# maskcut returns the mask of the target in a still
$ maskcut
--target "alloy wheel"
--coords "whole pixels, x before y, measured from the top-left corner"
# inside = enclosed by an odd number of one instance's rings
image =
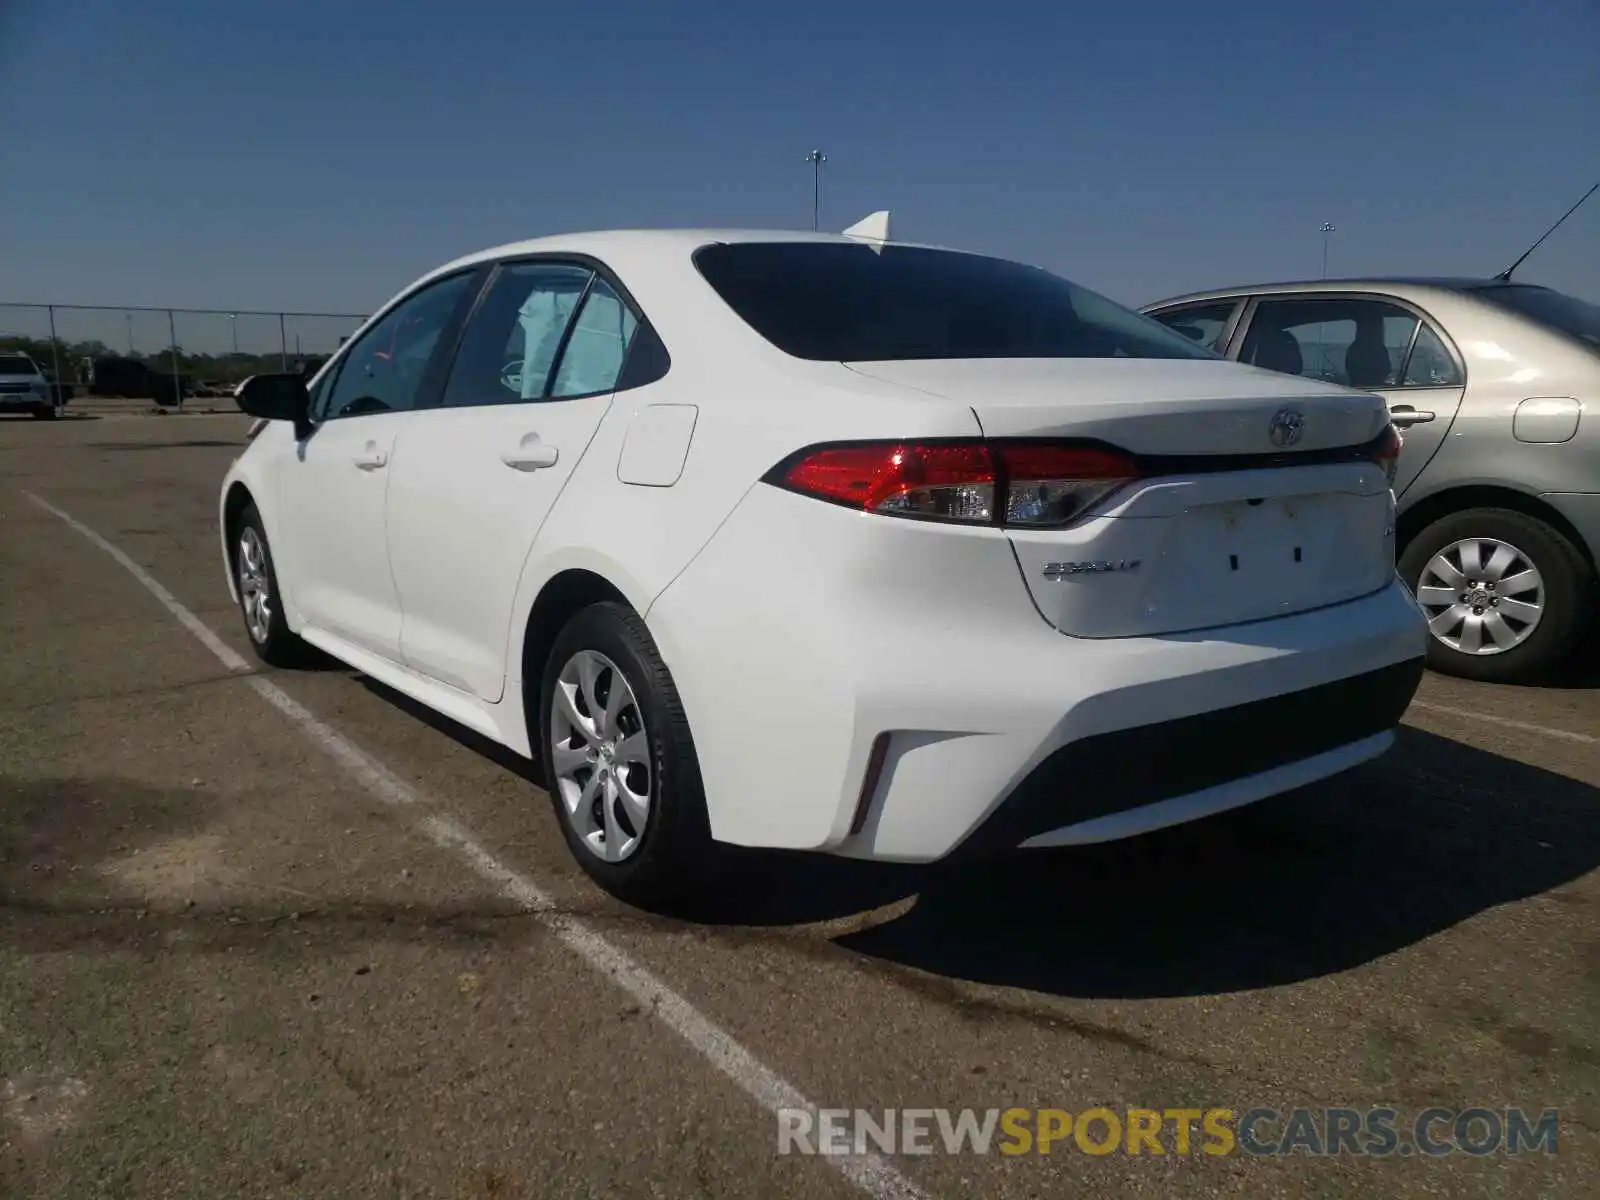
[[[1510,544],[1490,537],[1460,540],[1439,550],[1423,567],[1416,591],[1417,600],[1428,617],[1431,634],[1445,646],[1464,654],[1482,656],[1504,653],[1522,644],[1537,627],[1544,613],[1545,583],[1530,557]]]
[[[271,632],[272,600],[271,589],[266,564],[266,550],[256,530],[248,525],[240,535],[238,554],[238,574],[241,604],[249,634],[257,644],[266,645]]]
[[[569,659],[557,677],[550,716],[551,767],[564,809],[579,840],[595,856],[608,864],[624,861],[638,850],[651,817],[654,782],[648,737],[639,703],[623,672],[607,657],[593,650],[581,650]]]

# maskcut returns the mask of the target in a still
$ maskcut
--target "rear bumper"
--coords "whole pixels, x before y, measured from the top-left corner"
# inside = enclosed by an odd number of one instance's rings
[[[1064,845],[1109,840],[1218,812],[1327,777],[1385,752],[1421,680],[1424,660],[1417,658],[1316,686],[1174,720],[1120,730],[1068,742],[1048,755],[956,850],[957,855],[979,855],[1026,846]]]
[[[1427,642],[1426,620],[1398,578],[1368,596],[1309,613],[1193,633],[1126,639],[1078,639],[1058,633],[1035,610],[1007,539],[989,532],[872,517],[758,486],[696,559],[645,614],[681,693],[699,754],[713,836],[733,844],[827,851],[852,857],[921,862],[1022,842],[1114,817],[1110,832],[1078,829],[1068,841],[1126,835],[1300,786],[1381,753],[1416,687]]]

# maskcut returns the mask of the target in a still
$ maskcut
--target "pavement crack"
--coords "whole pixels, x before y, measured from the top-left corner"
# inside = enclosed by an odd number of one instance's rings
[[[323,903],[292,908],[274,907],[175,905],[170,901],[141,903],[89,900],[76,903],[55,903],[0,893],[0,942],[37,952],[97,945],[134,949],[150,938],[164,938],[162,953],[219,953],[234,945],[289,938],[311,937],[325,944],[329,938],[347,942],[440,940],[464,945],[517,944],[540,935],[543,928],[534,915],[515,908],[420,909],[379,904],[342,906]]]
[[[0,713],[30,714],[43,713],[80,704],[110,702],[129,699],[173,696],[238,679],[247,678],[256,672],[230,671],[206,675],[177,683],[156,685],[56,697],[31,704],[0,706]]]
[[[878,977],[955,1012],[962,1019],[972,1021],[995,1018],[1024,1022],[1175,1063],[1230,1074],[1230,1068],[1201,1056],[1170,1051],[1133,1032],[1094,1022],[1036,1003],[982,995],[968,990],[956,979],[929,974],[911,967],[872,958],[805,931],[760,927],[704,927],[664,917],[576,907],[555,909],[565,916],[580,917],[593,923],[684,935],[736,949],[756,943],[776,947],[810,958],[838,964],[861,974]]]
[[[1090,1021],[1040,1004],[998,996],[986,996],[964,988],[958,980],[931,974],[900,964],[862,958],[857,961],[861,968],[956,1013],[961,1019],[974,1021],[995,1018],[1012,1020],[1063,1032],[1088,1040],[1104,1043],[1167,1061],[1214,1070],[1219,1065],[1200,1056],[1172,1052],[1137,1034],[1112,1026]]]

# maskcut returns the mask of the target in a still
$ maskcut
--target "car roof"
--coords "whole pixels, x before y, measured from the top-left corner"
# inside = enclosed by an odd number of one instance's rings
[[[1457,292],[1501,286],[1513,286],[1505,281],[1479,277],[1423,276],[1366,276],[1349,278],[1288,281],[1236,286],[1193,292],[1153,301],[1141,307],[1146,308],[1199,300],[1235,298],[1247,294],[1266,294],[1365,291],[1389,292],[1400,295],[1444,291]]]
[[[466,254],[436,269],[432,275],[500,258],[547,253],[587,254],[605,260],[617,255],[668,254],[684,256],[703,246],[720,243],[809,242],[826,244],[885,245],[931,249],[948,249],[893,239],[883,242],[843,234],[804,230],[724,228],[686,228],[682,229],[622,229],[573,232],[508,243]]]

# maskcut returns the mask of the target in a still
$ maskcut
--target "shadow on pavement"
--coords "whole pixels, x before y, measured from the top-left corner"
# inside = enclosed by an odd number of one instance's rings
[[[1422,940],[1495,906],[1555,889],[1600,867],[1600,788],[1404,726],[1390,755],[1336,779],[1194,824],[1104,845],[1025,853],[990,864],[956,869],[867,863],[821,856],[730,850],[706,897],[653,915],[741,929],[829,922],[917,897],[905,914],[834,939],[835,945],[872,960],[952,978],[1081,998],[1171,997],[1270,987],[1347,970]],[[362,676],[362,683],[397,707],[541,788],[540,767]]]
[[[1411,945],[1497,905],[1556,889],[1600,866],[1600,789],[1405,727],[1391,756],[1344,777],[1201,823],[1119,843],[1054,852],[943,879],[928,886],[904,917],[837,939],[840,945],[873,959],[946,976],[1079,998],[1174,997],[1268,987],[1337,973]]]
[[[1597,621],[1575,648],[1553,666],[1528,678],[1492,683],[1471,682],[1469,686],[1514,696],[1520,693],[1538,693],[1542,691],[1600,691],[1600,621]],[[1439,678],[1448,679],[1448,675],[1431,671]]]
[[[425,724],[537,787],[544,787],[542,768],[538,763],[523,758],[506,747],[424,706],[407,696],[363,674],[355,674],[354,679],[368,690],[409,717]]]
[[[253,670],[266,675],[289,675],[309,673],[342,673],[365,682],[365,677],[359,675],[354,668],[309,643],[303,643],[300,658],[290,668],[271,668],[254,659],[250,660]]]
[[[1539,686],[1549,689],[1570,690],[1600,690],[1600,637],[1592,648],[1545,679]]]
[[[835,945],[888,967],[1075,998],[1148,998],[1187,996],[1270,987],[1344,971],[1408,946],[1501,904],[1560,888],[1600,866],[1600,789],[1406,726],[1392,754],[1343,777],[1211,819],[1120,842],[1019,856],[961,869],[902,867],[745,851],[713,901],[673,915],[733,927],[820,922],[917,896],[905,914],[832,939]],[[896,971],[902,983],[915,987],[917,975]]]

